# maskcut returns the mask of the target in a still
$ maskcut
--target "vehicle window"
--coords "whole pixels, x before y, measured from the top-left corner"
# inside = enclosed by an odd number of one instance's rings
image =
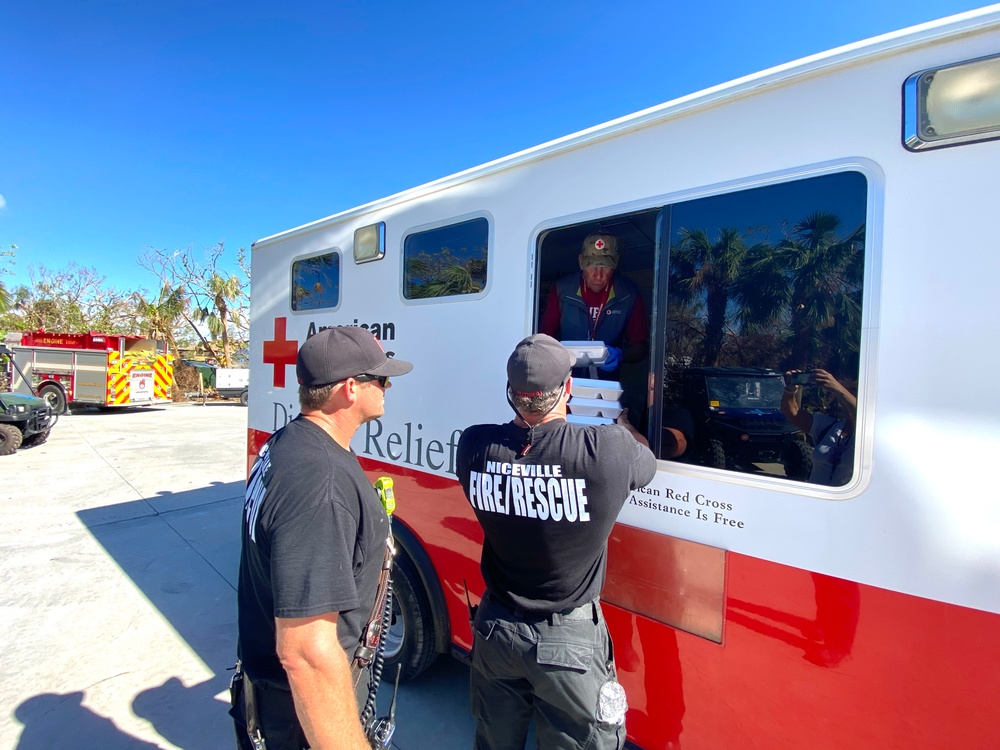
[[[336,307],[339,303],[340,269],[340,254],[335,252],[330,252],[318,256],[297,260],[292,263],[292,277],[291,310],[302,311]]]
[[[574,385],[581,399],[593,398],[603,384],[589,380],[612,381],[606,384],[610,391],[620,390],[619,405],[628,411],[628,418],[643,433],[647,431],[650,361],[650,342],[649,313],[653,308],[656,233],[660,205],[647,209],[621,214],[609,214],[586,221],[548,228],[538,236],[536,262],[535,330],[565,341],[601,340],[606,345],[618,348],[622,351],[620,366],[603,369],[594,363],[578,369],[574,375]],[[591,333],[586,317],[566,313],[568,308],[559,299],[577,292],[583,279],[580,258],[587,238],[599,234],[607,241],[614,238],[617,261],[608,282],[616,297],[604,308],[605,322],[595,326]],[[586,405],[575,412],[575,402],[571,400],[569,405],[572,422],[578,416],[589,422]]]
[[[409,299],[437,298],[481,293],[486,288],[487,272],[489,224],[484,217],[412,234],[405,238],[403,251],[404,261],[404,298]]]
[[[859,172],[845,172],[676,204],[669,211],[666,318],[662,332],[661,430],[683,422],[690,436],[685,454],[669,456],[672,440],[661,440],[660,456],[738,472],[773,475],[833,486],[846,484],[853,476],[857,385],[859,376],[864,277],[867,180]]]
[[[705,378],[709,396],[709,404],[714,407],[731,408],[751,408],[766,407],[780,402],[783,384],[780,379],[765,376],[759,377],[750,376],[738,378],[709,376]]]

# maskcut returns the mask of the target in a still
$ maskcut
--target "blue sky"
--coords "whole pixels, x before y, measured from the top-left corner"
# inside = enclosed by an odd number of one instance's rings
[[[171,3],[35,0],[6,3],[0,21],[0,249],[19,246],[6,284],[26,283],[28,266],[94,266],[113,286],[153,288],[156,279],[135,264],[145,248],[207,247],[224,240],[229,261],[255,240],[706,87],[830,48],[985,5],[957,0],[783,0],[779,2],[512,2],[480,5],[466,2],[243,2],[175,0]]]

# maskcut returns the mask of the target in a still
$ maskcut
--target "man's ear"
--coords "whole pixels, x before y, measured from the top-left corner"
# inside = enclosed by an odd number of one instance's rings
[[[359,384],[353,378],[349,378],[333,388],[326,404],[333,410],[350,407],[357,401],[358,397]]]
[[[578,257],[578,263],[581,271],[585,270],[583,253],[582,255],[582,252]]]

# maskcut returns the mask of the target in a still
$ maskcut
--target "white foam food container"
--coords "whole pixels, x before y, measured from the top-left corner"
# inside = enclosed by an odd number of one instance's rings
[[[599,341],[561,341],[562,345],[572,352],[577,358],[577,366],[588,366],[591,364],[602,364],[606,359],[608,354],[607,348],[603,342]]]
[[[602,399],[612,401],[616,401],[620,399],[623,393],[623,389],[619,381],[606,381],[597,379],[576,378],[572,379],[572,396],[588,399]]]
[[[571,414],[581,416],[603,417],[613,420],[617,418],[622,412],[622,406],[616,401],[612,401],[601,399],[582,399],[574,396],[569,400],[568,405]]]
[[[614,420],[608,418],[592,416],[581,416],[569,414],[566,419],[567,423],[585,425],[606,425],[613,424]]]

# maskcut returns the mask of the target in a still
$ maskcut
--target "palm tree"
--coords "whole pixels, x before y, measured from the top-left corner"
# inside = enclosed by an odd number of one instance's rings
[[[144,334],[151,339],[163,339],[167,341],[173,353],[176,362],[180,362],[181,358],[174,334],[179,318],[187,319],[185,313],[187,298],[183,287],[172,287],[168,284],[164,284],[156,300],[149,300],[140,292],[136,292],[132,295],[136,305],[136,313]]]
[[[432,257],[425,252],[407,260],[406,270],[408,294],[409,298],[428,298],[479,293],[484,288],[486,269],[486,248],[481,249],[482,258],[471,258],[463,262],[460,257],[467,254],[464,247],[457,258],[446,246],[440,254]]]
[[[741,267],[747,254],[747,248],[740,231],[734,228],[720,228],[716,241],[712,241],[705,230],[681,228],[677,242],[671,249],[671,271],[670,294],[676,296],[681,304],[690,304],[696,300],[704,300],[705,320],[700,359],[705,366],[717,365],[721,353],[730,304],[736,300],[739,290],[735,285],[740,276]]]
[[[10,310],[13,304],[13,297],[1,280],[0,283],[0,314],[4,314]]]
[[[801,367],[816,364],[826,339],[835,353],[858,352],[860,344],[862,288],[865,228],[862,224],[845,237],[839,236],[840,220],[836,214],[815,211],[795,225],[790,237],[776,246],[774,257],[787,271],[789,283],[788,293],[790,324],[793,338],[789,366]]]
[[[230,304],[236,300],[242,290],[242,283],[237,276],[223,277],[218,274],[214,274],[207,280],[207,290],[211,297],[212,307],[200,307],[195,312],[195,318],[200,322],[206,323],[210,332],[214,338],[221,338],[223,350],[222,363],[223,367],[229,367],[231,363],[229,331],[229,326],[231,322],[231,313]]]

